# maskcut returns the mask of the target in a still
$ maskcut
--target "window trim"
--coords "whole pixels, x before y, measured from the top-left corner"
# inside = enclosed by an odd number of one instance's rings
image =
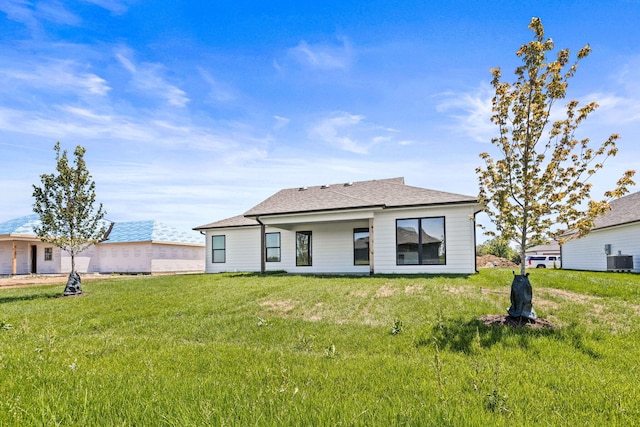
[[[212,255],[211,262],[217,264],[227,263],[226,262],[226,235],[212,235],[212,241],[211,239],[212,245]],[[214,242],[215,238],[219,238],[222,237],[223,246],[222,249],[218,248],[217,250],[215,247]],[[216,252],[222,252],[222,261],[216,261],[216,255],[215,257]]]
[[[396,266],[412,266],[447,265],[446,234],[446,216],[434,216],[432,217],[422,217],[400,218],[396,218],[396,232],[395,230],[396,238],[395,246],[396,258]],[[443,237],[442,243],[444,246],[444,252],[443,261],[436,263],[424,263],[422,248],[422,220],[442,219]],[[398,240],[398,222],[407,220],[418,220],[418,263],[414,264],[409,264],[399,263]]]
[[[53,259],[53,247],[45,247],[44,250],[44,261],[52,261]]]
[[[281,237],[281,233],[279,232],[268,232],[270,233],[265,233],[265,262],[281,262],[281,246],[282,242]],[[278,246],[269,246],[268,244],[268,240],[267,236],[272,234],[274,235],[278,235]],[[278,250],[278,255],[277,260],[270,260],[268,254],[268,250],[270,249],[274,249],[277,248]]]
[[[297,231],[295,236],[296,240],[296,250],[295,254],[296,260],[296,267],[308,267],[312,266],[312,231],[308,230],[309,231]],[[300,235],[304,235],[308,237],[308,245],[307,252],[308,264],[301,264],[298,256],[299,250],[299,245],[298,247],[299,242],[298,237]]]
[[[356,249],[355,245],[356,243],[356,233],[367,233],[367,237],[371,238],[370,237],[370,228],[353,228],[353,266],[370,266],[370,239],[367,244],[366,259],[366,263],[357,263],[356,253]]]

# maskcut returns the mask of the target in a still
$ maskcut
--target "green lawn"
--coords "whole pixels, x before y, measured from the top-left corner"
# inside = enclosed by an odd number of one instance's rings
[[[0,289],[0,425],[157,426],[322,426],[326,425],[497,426],[530,425],[632,426],[640,424],[640,275],[535,270],[530,276],[534,289],[534,306],[539,316],[558,325],[556,329],[488,327],[476,320],[484,314],[506,314],[512,271],[489,269],[473,276],[365,277],[317,277],[229,274],[119,278],[83,282],[84,296],[61,298],[64,285]]]

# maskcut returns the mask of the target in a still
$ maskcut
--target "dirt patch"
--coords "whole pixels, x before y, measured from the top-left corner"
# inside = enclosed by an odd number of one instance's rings
[[[405,294],[412,294],[417,292],[421,292],[424,288],[424,286],[422,285],[410,285],[405,287]]]
[[[396,292],[397,290],[394,288],[390,286],[385,284],[376,291],[375,297],[377,298],[381,298],[393,296]]]
[[[484,255],[476,258],[476,264],[478,268],[518,268],[520,266],[507,259],[498,257],[494,255]]]
[[[27,286],[32,286],[54,284],[66,285],[68,275],[55,274],[47,275],[21,275],[0,277],[0,289],[13,288]],[[81,275],[82,281],[102,279],[129,277],[136,277],[134,276],[130,276],[94,274]]]
[[[486,315],[478,319],[488,326],[498,326],[521,327],[536,329],[547,328],[556,328],[557,326],[553,323],[547,320],[538,318],[534,320],[523,318],[516,318],[506,315],[499,314],[495,315]]]
[[[295,305],[294,301],[290,300],[278,301],[273,301],[268,301],[260,302],[260,306],[274,312],[283,314],[288,312],[294,309]]]

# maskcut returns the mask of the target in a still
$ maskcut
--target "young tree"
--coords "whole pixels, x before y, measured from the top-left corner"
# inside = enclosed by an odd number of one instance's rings
[[[69,165],[66,149],[61,152],[59,141],[53,146],[56,153],[57,174],[41,174],[41,188],[33,184],[34,210],[40,217],[41,224],[35,230],[39,238],[68,252],[71,258],[71,272],[63,295],[82,294],[80,278],[75,268],[75,256],[96,243],[105,235],[106,228],[101,221],[105,214],[101,203],[96,211],[93,206],[96,198],[95,189],[95,183],[88,171],[84,160],[85,148],[77,146],[74,152],[75,157],[74,166]]]
[[[609,208],[608,202],[627,193],[627,187],[634,184],[632,178],[634,171],[626,171],[612,190],[606,192],[601,200],[592,200],[589,179],[603,167],[605,160],[617,153],[616,142],[620,136],[613,134],[597,148],[590,148],[589,138],[577,139],[575,134],[578,127],[599,105],[595,102],[580,106],[577,101],[570,100],[556,120],[552,121],[552,108],[557,101],[565,98],[569,79],[575,75],[579,61],[588,56],[591,50],[588,45],[579,50],[574,63],[570,64],[570,53],[568,49],[559,50],[553,60],[547,60],[547,54],[555,48],[551,38],[545,38],[543,25],[539,18],[532,18],[529,27],[534,33],[533,40],[521,46],[516,53],[523,63],[515,70],[516,81],[512,84],[501,81],[501,70],[497,68],[491,70],[495,95],[492,102],[492,122],[498,126],[498,135],[490,142],[499,149],[500,157],[496,161],[487,152],[479,154],[485,164],[476,170],[480,184],[479,200],[496,227],[496,232],[488,234],[515,241],[520,247],[521,263],[520,276],[515,276],[512,288],[512,306],[509,310],[510,316],[536,318],[531,303],[530,286],[525,270],[525,250],[532,244],[538,244],[552,237],[561,240],[567,238],[562,234],[568,230],[576,231],[571,237],[584,236],[593,226],[595,218],[607,212]],[[528,295],[514,302],[514,292]]]

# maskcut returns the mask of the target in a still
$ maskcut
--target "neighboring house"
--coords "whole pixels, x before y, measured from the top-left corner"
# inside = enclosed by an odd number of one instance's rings
[[[201,237],[191,232],[183,232],[156,221],[133,221],[111,223],[104,240],[75,256],[76,270],[81,273],[156,273],[179,272],[199,272],[204,271],[205,246]],[[35,214],[0,223],[0,275],[67,273],[71,271],[71,259],[68,253],[50,244],[44,243],[35,235],[34,227],[39,224],[39,217]]]
[[[605,215],[597,219],[591,232],[582,238],[570,240],[562,246],[562,265],[564,269],[603,271],[610,269],[613,260],[609,257],[622,255],[633,261],[632,271],[640,273],[640,191],[610,202],[611,210]]]
[[[403,177],[332,185],[283,189],[242,215],[193,228],[206,233],[206,273],[238,271],[251,272],[284,271],[291,273],[387,274],[432,273],[458,273],[467,274],[475,272],[475,216],[481,209],[475,197],[437,191],[405,185]]]
[[[560,256],[561,252],[560,245],[557,241],[552,241],[549,243],[544,245],[540,245],[529,248],[525,251],[525,255],[528,256],[544,255],[551,256]]]

